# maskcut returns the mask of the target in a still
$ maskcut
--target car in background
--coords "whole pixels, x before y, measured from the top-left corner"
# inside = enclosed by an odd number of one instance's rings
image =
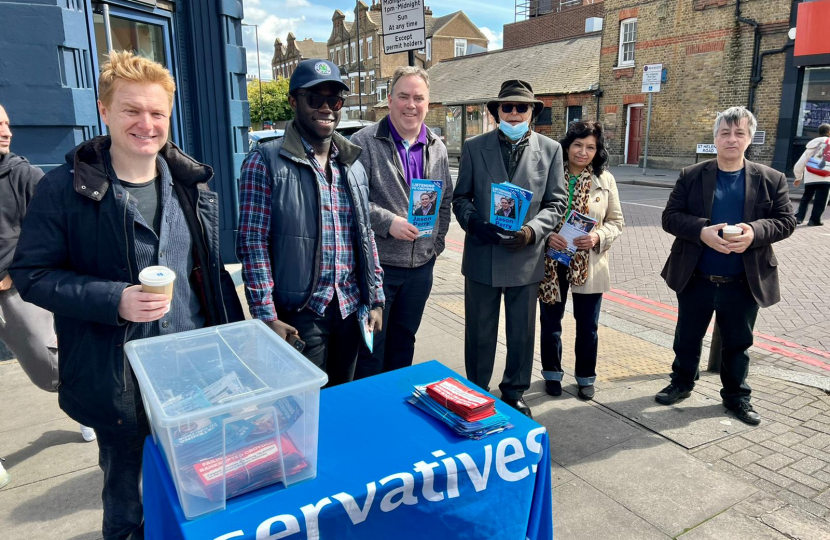
[[[258,145],[271,140],[284,137],[284,130],[280,129],[268,129],[270,130],[252,131],[248,133],[250,149],[254,148]],[[377,122],[365,120],[341,120],[336,129],[336,131],[348,140],[353,134],[367,126],[373,125]]]

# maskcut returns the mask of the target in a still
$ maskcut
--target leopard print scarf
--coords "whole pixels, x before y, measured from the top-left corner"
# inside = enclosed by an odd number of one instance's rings
[[[540,285],[538,297],[546,304],[552,304],[562,301],[559,282],[556,268],[557,262],[545,256],[545,275]],[[591,188],[593,171],[590,164],[580,175],[576,182],[571,209],[579,213],[587,215],[589,196]],[[567,273],[568,281],[574,286],[583,286],[587,279],[589,253],[585,250],[579,250],[573,256]],[[554,231],[557,232],[561,229],[568,215],[565,215]],[[568,173],[567,160],[564,164],[566,176]]]

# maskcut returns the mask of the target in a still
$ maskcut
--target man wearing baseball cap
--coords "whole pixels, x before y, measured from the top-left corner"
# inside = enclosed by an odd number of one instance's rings
[[[310,59],[300,62],[289,82],[289,101],[296,117],[286,125],[283,137],[263,144],[251,151],[241,167],[240,218],[236,252],[243,265],[243,279],[251,315],[262,320],[281,336],[302,348],[306,357],[327,372],[331,386],[352,380],[360,343],[364,339],[358,312],[369,310],[365,323],[370,331],[380,331],[384,301],[382,278],[374,236],[370,225],[367,175],[358,158],[362,150],[335,132],[348,87],[341,80],[338,67],[327,60]]]

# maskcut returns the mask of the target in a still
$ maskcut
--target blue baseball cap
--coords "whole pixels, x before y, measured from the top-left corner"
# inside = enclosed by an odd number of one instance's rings
[[[309,59],[300,62],[291,76],[289,84],[289,93],[293,94],[296,90],[304,88],[309,88],[325,82],[333,82],[340,86],[342,90],[350,91],[349,86],[342,82],[339,68],[333,63],[324,59]]]

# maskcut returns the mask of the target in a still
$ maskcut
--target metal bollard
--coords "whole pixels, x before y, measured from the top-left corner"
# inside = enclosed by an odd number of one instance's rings
[[[715,323],[711,342],[709,360],[707,370],[708,372],[719,373],[721,368],[721,337],[718,325]]]

